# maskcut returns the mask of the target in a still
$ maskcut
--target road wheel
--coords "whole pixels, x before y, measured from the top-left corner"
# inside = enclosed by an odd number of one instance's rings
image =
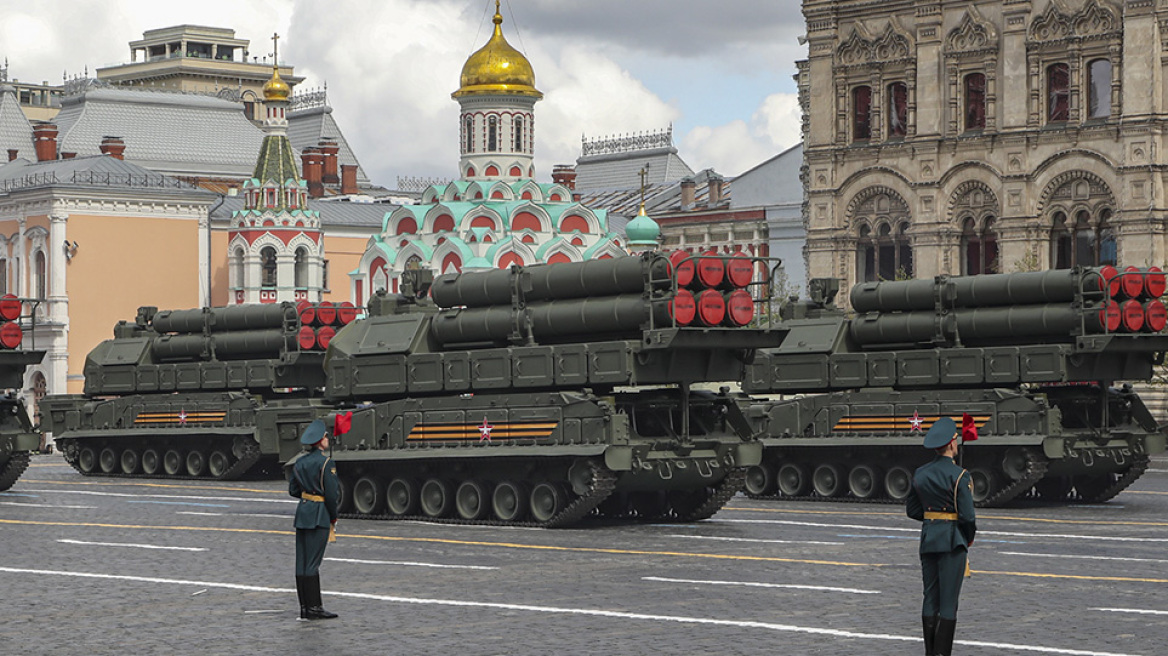
[[[912,488],[912,473],[907,468],[898,465],[889,468],[884,477],[884,488],[887,495],[892,501],[902,502],[907,498]]]
[[[382,496],[384,488],[372,477],[367,476],[358,479],[353,487],[353,504],[356,511],[364,515],[379,514],[384,503]]]
[[[834,497],[842,495],[845,490],[844,480],[840,466],[832,463],[825,463],[816,467],[812,476],[812,486],[818,495],[824,497]]]
[[[519,482],[505,481],[496,485],[492,495],[492,511],[499,520],[506,522],[519,522],[526,516],[530,501],[525,489]]]
[[[192,450],[187,454],[186,461],[186,470],[188,475],[192,477],[198,477],[203,475],[206,469],[206,463],[207,459],[201,450]]]
[[[231,458],[226,452],[216,449],[211,452],[207,461],[207,465],[210,475],[214,478],[218,479],[225,475],[231,466]]]
[[[119,459],[117,454],[113,448],[107,447],[101,450],[99,458],[99,464],[100,468],[103,473],[113,473],[119,466]]]
[[[179,451],[171,449],[165,452],[163,459],[163,466],[165,473],[172,476],[179,475],[185,465],[185,460],[183,456]]]
[[[970,468],[969,473],[973,484],[972,497],[975,504],[980,504],[991,498],[998,489],[997,478],[994,472],[986,467]]]
[[[464,520],[477,520],[483,518],[488,512],[486,487],[481,482],[474,480],[468,480],[460,484],[455,495],[455,504],[458,515]]]
[[[421,511],[426,515],[433,518],[439,518],[448,516],[453,506],[452,495],[449,482],[432,477],[423,483],[420,494]]]
[[[419,497],[417,484],[411,479],[403,478],[394,478],[387,487],[387,502],[390,513],[400,516],[414,514],[418,511]]]
[[[147,449],[142,452],[141,461],[143,472],[148,475],[154,475],[158,473],[161,467],[161,459],[157,450],[153,449]]]
[[[781,495],[788,497],[797,497],[806,495],[810,488],[810,481],[804,466],[797,463],[785,463],[779,469],[776,476],[777,488]]]
[[[137,472],[141,461],[138,450],[127,448],[121,453],[120,461],[121,471],[125,474],[133,474]]]
[[[530,502],[531,515],[535,521],[542,523],[550,520],[563,509],[566,500],[564,492],[555,484],[545,482],[537,485],[532,490]]]
[[[860,464],[853,467],[848,475],[848,489],[852,496],[858,499],[868,499],[879,496],[882,481],[880,472],[875,467],[865,464]]]
[[[1038,497],[1045,501],[1065,501],[1068,497],[1072,488],[1072,478],[1064,476],[1044,478],[1040,480],[1034,485],[1034,489]]]
[[[764,462],[748,468],[745,475],[745,490],[749,496],[764,496],[772,494],[776,488],[776,471],[773,464]]]
[[[78,464],[82,472],[87,473],[92,473],[95,469],[97,465],[97,455],[95,451],[92,447],[83,447],[80,451],[78,458]]]

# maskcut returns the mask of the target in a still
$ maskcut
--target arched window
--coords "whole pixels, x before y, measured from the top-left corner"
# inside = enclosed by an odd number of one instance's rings
[[[986,82],[985,75],[981,73],[971,73],[964,78],[964,97],[965,115],[964,127],[966,131],[982,129],[985,127],[986,101]]]
[[[231,257],[230,269],[229,273],[230,281],[230,286],[235,289],[244,288],[244,252],[242,248],[236,248]]]
[[[0,258],[0,293],[8,293],[7,276],[8,262],[7,258]]]
[[[307,249],[303,247],[298,247],[295,253],[294,278],[294,284],[297,289],[304,289],[309,286],[308,279],[308,253]]]
[[[859,86],[854,88],[852,92],[853,112],[853,141],[868,141],[871,137],[871,126],[870,122],[871,108],[871,88],[867,86]]]
[[[498,150],[498,120],[496,116],[492,116],[488,118],[487,152],[494,152]]]
[[[907,85],[901,81],[888,85],[888,138],[903,138],[907,134],[908,97]]]
[[[524,152],[524,141],[523,128],[524,124],[522,116],[516,116],[513,120],[513,129],[514,143],[513,150],[516,152]]]
[[[1089,92],[1088,105],[1088,118],[1103,118],[1111,116],[1111,85],[1112,69],[1111,62],[1106,59],[1097,59],[1089,62],[1088,77]]]
[[[411,255],[406,261],[404,269],[407,270],[418,270],[422,268],[422,260],[420,256],[416,255]]]
[[[874,236],[867,225],[862,225],[858,237],[858,280],[868,282],[886,280],[907,279],[913,277],[913,267],[911,246],[907,233],[908,223],[901,223],[894,232],[889,223],[881,222]]]
[[[994,219],[990,217],[985,218],[983,224],[979,227],[978,222],[970,216],[963,221],[962,238],[962,275],[973,275],[999,273],[998,249],[996,233],[993,229]]]
[[[1069,120],[1069,66],[1064,63],[1057,63],[1049,66],[1046,70],[1047,78],[1046,82],[1048,107],[1047,112],[1048,122],[1060,122]]]
[[[1076,212],[1073,222],[1062,211],[1054,213],[1051,238],[1052,260],[1053,268],[1062,269],[1078,266],[1096,266],[1116,263],[1117,253],[1115,234],[1109,223],[1112,213],[1111,209],[1104,208],[1098,211],[1096,220],[1092,221],[1090,212],[1083,210]]]
[[[47,273],[46,260],[44,252],[37,250],[35,257],[35,291],[35,297],[41,299],[47,298]]]
[[[466,116],[464,122],[464,153],[474,153],[473,138],[473,116]]]
[[[260,250],[261,276],[261,287],[268,288],[275,288],[277,285],[277,254],[275,249],[269,245]]]

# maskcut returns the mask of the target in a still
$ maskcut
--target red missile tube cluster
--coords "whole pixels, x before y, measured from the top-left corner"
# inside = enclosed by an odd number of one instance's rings
[[[339,329],[357,318],[357,308],[347,300],[337,305],[325,300],[316,305],[302,300],[296,304],[301,326],[298,336],[299,345],[302,350],[326,350],[330,341]]]
[[[0,348],[8,350],[15,349],[21,345],[23,334],[23,330],[17,322],[20,316],[22,307],[21,301],[14,294],[5,294],[0,299],[0,318],[3,322],[0,326]]]
[[[1165,273],[1157,267],[1143,269],[1129,265],[1122,272],[1112,266],[1105,266],[1100,269],[1109,298],[1103,311],[1108,332],[1161,332],[1168,324],[1168,310],[1161,298],[1168,287]]]
[[[752,284],[755,265],[752,258],[740,251],[728,256],[720,256],[711,251],[697,256],[684,251],[673,251],[669,256],[676,287],[675,299],[670,302],[670,312],[679,327],[695,324],[708,327],[717,326],[743,327],[754,319],[754,300],[746,287]]]

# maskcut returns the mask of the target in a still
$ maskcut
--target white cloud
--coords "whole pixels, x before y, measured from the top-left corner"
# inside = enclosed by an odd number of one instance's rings
[[[681,140],[682,156],[691,166],[714,169],[723,175],[736,176],[795,144],[800,140],[800,112],[796,96],[792,94],[772,94],[766,98],[752,116],[749,124],[741,119],[719,126],[700,126],[689,131]]]

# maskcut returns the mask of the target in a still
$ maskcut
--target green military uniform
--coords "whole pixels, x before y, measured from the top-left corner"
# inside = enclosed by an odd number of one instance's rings
[[[967,564],[967,551],[976,534],[976,519],[972,497],[972,483],[969,473],[948,457],[939,455],[934,460],[916,470],[906,504],[907,516],[922,522],[920,556],[924,589],[922,614],[927,656],[947,656],[951,653],[960,593]],[[942,449],[955,438],[956,427],[952,419],[942,417],[930,430],[925,442],[925,447]]]
[[[298,457],[292,462],[289,480],[289,494],[300,499],[294,518],[296,533],[296,577],[302,619],[326,619],[337,616],[324,610],[322,606],[319,578],[319,568],[338,513],[339,485],[335,464],[315,445],[311,451]],[[318,420],[310,425],[301,438],[302,444],[317,445],[326,435],[324,421]]]

